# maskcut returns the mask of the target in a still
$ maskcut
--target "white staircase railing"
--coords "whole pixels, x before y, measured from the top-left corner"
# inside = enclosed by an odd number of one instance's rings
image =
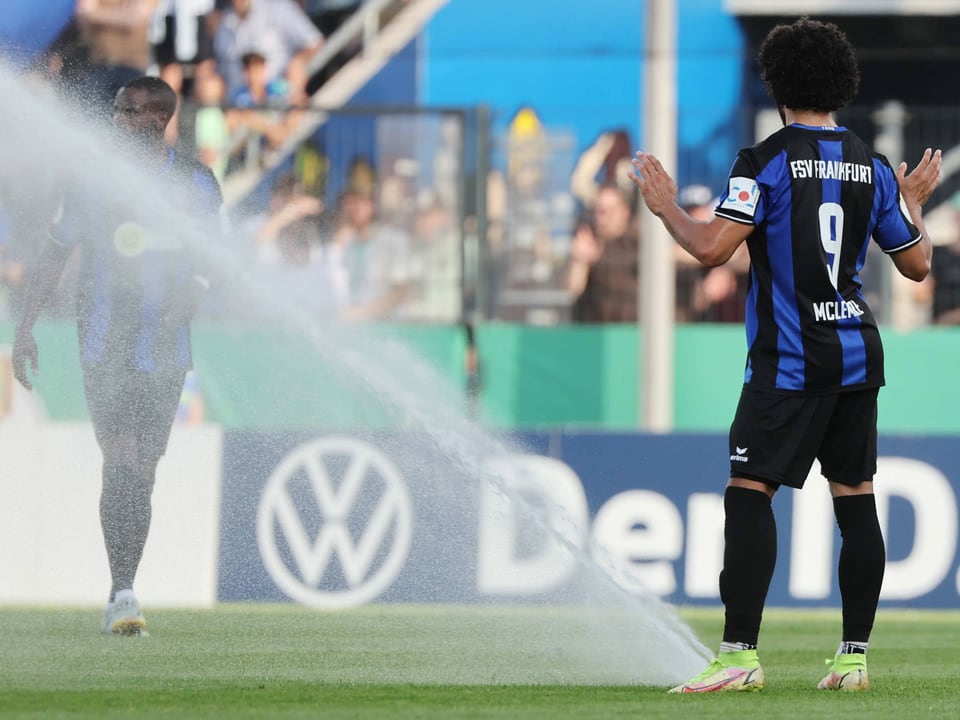
[[[326,121],[328,114],[322,111],[341,107],[396,54],[413,39],[448,0],[368,0],[342,25],[325,42],[307,64],[311,76],[319,72],[359,38],[362,42],[361,50],[320,87],[310,98],[309,106],[320,110],[304,114],[300,124],[293,129],[280,147],[270,150],[260,150],[260,138],[247,131],[247,135],[234,135],[227,146],[233,149],[246,144],[248,148],[244,165],[231,171],[222,182],[225,204],[231,208],[250,194],[263,177],[281,164]]]

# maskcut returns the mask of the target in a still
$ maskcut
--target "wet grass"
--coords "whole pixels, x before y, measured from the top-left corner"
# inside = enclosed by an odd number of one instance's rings
[[[823,672],[822,661],[836,649],[839,623],[838,612],[768,611],[760,648],[768,685],[762,693],[683,696],[666,695],[664,686],[602,683],[603,668],[597,668],[598,682],[581,683],[584,670],[538,639],[544,626],[544,611],[532,608],[373,606],[350,612],[319,612],[293,606],[229,605],[207,611],[159,610],[148,613],[153,635],[143,639],[104,637],[97,634],[99,613],[90,609],[0,609],[0,718],[621,718],[778,718],[782,719],[960,717],[960,698],[955,689],[960,663],[955,648],[958,613],[886,611],[880,615],[870,649],[871,692],[862,694],[823,693],[814,689]],[[716,646],[722,620],[719,610],[681,610],[681,614],[708,645]],[[564,611],[547,611],[548,619],[562,629]]]

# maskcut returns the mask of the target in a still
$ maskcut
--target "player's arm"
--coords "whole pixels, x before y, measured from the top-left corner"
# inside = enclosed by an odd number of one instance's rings
[[[222,191],[213,173],[207,167],[197,167],[193,176],[196,206],[191,230],[196,234],[193,244],[187,243],[192,268],[190,277],[179,289],[168,298],[161,310],[163,322],[170,327],[178,327],[191,321],[197,314],[204,297],[214,288],[223,284],[223,273],[215,262],[216,254],[203,251],[206,247],[220,248],[224,247],[224,239],[229,233],[228,222],[223,205]]]
[[[927,276],[931,268],[932,252],[932,243],[923,221],[922,208],[939,183],[941,164],[941,151],[927,148],[918,164],[908,175],[906,162],[901,163],[896,172],[900,192],[911,221],[920,233],[920,241],[901,251],[891,252],[891,258],[900,273],[907,278],[919,282]]]
[[[291,105],[302,105],[307,99],[306,89],[309,79],[309,61],[320,49],[324,43],[324,37],[316,28],[305,13],[295,4],[291,3],[289,7],[285,7],[282,14],[277,16],[287,41],[296,52],[287,64],[285,75],[290,88],[289,101]]]
[[[27,285],[20,318],[17,324],[12,352],[12,364],[15,377],[28,390],[32,389],[32,384],[27,374],[28,362],[34,376],[38,371],[38,350],[33,334],[33,328],[43,308],[53,293],[67,260],[71,253],[72,247],[49,240],[45,244],[37,260]]]
[[[81,21],[96,25],[101,25],[124,28],[137,28],[146,25],[150,20],[157,5],[157,0],[132,0],[117,6],[104,4],[99,0],[77,0],[76,7],[76,15]]]
[[[639,151],[633,161],[635,172],[628,175],[639,189],[649,210],[658,217],[679,245],[702,264],[710,267],[723,264],[732,257],[737,248],[747,239],[754,229],[752,224],[740,223],[724,218],[716,217],[707,222],[699,221],[692,218],[676,204],[677,186],[674,180],[655,157]]]
[[[735,222],[725,218],[715,217],[708,222],[699,221],[692,218],[673,202],[661,212],[656,213],[679,246],[705,266],[714,267],[726,263],[734,254],[739,246],[747,239],[754,229],[752,225]]]
[[[204,294],[222,281],[222,271],[218,259],[219,251],[226,247],[225,239],[229,234],[229,222],[225,211],[222,192],[219,183],[210,168],[191,161],[183,170],[183,180],[190,183],[191,192],[184,230],[187,235],[185,246],[190,267],[190,280],[179,288],[181,294],[193,299],[186,305],[196,305]]]
[[[922,234],[919,242],[902,251],[891,253],[890,256],[900,274],[909,279],[918,282],[926,278],[931,268],[932,246],[921,221],[912,216],[913,221]]]

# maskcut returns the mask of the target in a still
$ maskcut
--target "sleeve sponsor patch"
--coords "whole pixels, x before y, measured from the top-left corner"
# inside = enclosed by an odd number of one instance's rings
[[[755,179],[744,177],[730,177],[729,182],[727,196],[721,204],[719,209],[745,214],[752,218],[756,212],[759,195],[759,187]]]

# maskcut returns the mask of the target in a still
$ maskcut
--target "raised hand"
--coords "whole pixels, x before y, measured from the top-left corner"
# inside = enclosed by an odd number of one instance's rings
[[[14,376],[27,391],[33,388],[27,372],[28,363],[34,376],[38,375],[38,348],[32,333],[16,333],[12,354],[12,364]]]
[[[904,201],[909,205],[913,203],[923,207],[939,183],[942,161],[942,154],[940,149],[933,151],[927,147],[917,166],[907,175],[907,162],[902,162],[897,169],[896,175]]]
[[[631,161],[636,171],[628,174],[632,182],[638,187],[646,205],[653,214],[661,216],[666,209],[675,202],[678,191],[677,185],[673,178],[669,175],[656,157],[641,151],[636,153],[635,158]]]

